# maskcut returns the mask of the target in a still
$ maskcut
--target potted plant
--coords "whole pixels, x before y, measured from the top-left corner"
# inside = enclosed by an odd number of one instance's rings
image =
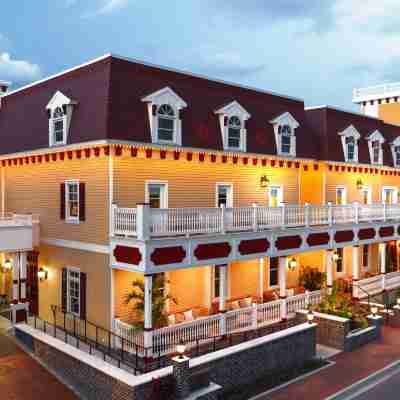
[[[305,290],[311,291],[320,290],[323,286],[326,280],[326,274],[318,270],[318,268],[314,268],[309,266],[305,266],[300,268],[299,277],[299,284],[304,287]]]

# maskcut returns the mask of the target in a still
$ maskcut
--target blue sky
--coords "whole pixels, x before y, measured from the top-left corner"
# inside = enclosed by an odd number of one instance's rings
[[[352,88],[400,80],[400,1],[394,0],[194,0],[145,1],[129,0],[20,0],[2,2],[2,21],[0,27],[0,79],[12,80],[16,87],[110,52],[159,64],[192,71],[304,99],[307,106],[325,104],[355,109],[351,102]]]

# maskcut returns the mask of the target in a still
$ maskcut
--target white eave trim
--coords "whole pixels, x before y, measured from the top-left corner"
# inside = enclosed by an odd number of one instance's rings
[[[249,119],[252,116],[247,111],[238,101],[234,100],[228,104],[214,111],[215,114],[224,114],[228,116],[239,114],[240,117],[245,120]]]
[[[269,121],[270,123],[274,125],[277,124],[281,124],[286,123],[292,127],[293,129],[297,129],[299,126],[299,124],[295,118],[294,118],[290,112],[286,112]]]
[[[158,103],[158,99],[163,97],[166,96],[172,97],[174,105],[179,109],[179,108],[183,108],[187,107],[187,103],[175,92],[169,87],[165,87],[157,91],[142,98],[141,101],[146,102],[154,103]]]

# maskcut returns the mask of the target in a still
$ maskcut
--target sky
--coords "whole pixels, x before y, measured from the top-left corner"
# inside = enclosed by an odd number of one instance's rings
[[[326,104],[353,110],[358,109],[351,101],[353,88],[385,83],[400,80],[400,0],[394,0],[157,0],[19,0],[2,2],[0,30],[0,80],[11,80],[15,88],[108,53],[112,53],[153,63],[185,70],[303,99],[308,107]]]

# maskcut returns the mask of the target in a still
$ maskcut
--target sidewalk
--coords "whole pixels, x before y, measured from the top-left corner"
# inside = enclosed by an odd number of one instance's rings
[[[45,399],[70,400],[77,400],[77,397],[44,368],[31,357],[20,349],[11,338],[6,335],[6,330],[8,327],[8,322],[0,316],[0,397],[9,400],[30,400]]]
[[[385,326],[383,329],[383,338],[379,341],[365,346],[355,351],[348,353],[343,352],[331,358],[337,364],[303,380],[292,384],[285,388],[269,394],[264,397],[260,396],[259,399],[287,400],[299,399],[316,400],[321,400],[339,391],[378,370],[379,370],[400,359],[400,328],[394,328]]]

